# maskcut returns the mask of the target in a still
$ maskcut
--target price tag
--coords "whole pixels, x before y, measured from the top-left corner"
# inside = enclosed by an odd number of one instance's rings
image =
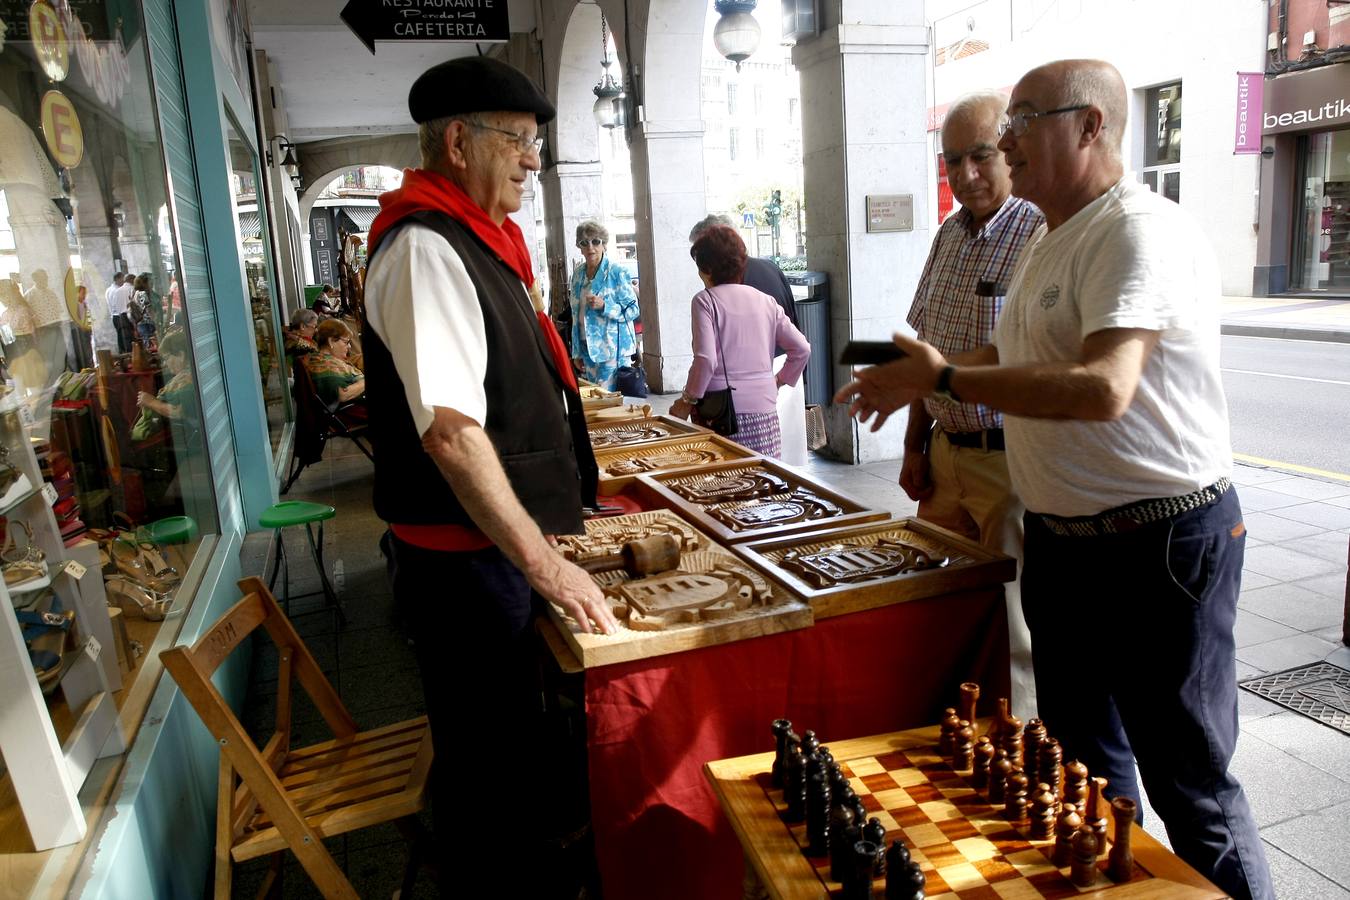
[[[93,662],[97,662],[101,654],[102,647],[99,641],[92,635],[90,635],[84,647],[84,651]]]
[[[34,423],[34,414],[30,404],[24,403],[19,406],[19,414],[22,424],[26,426],[32,426]]]
[[[71,576],[77,580],[83,578],[87,571],[86,566],[75,560],[69,560],[66,564],[66,570]]]
[[[57,492],[53,485],[49,482],[44,482],[43,486],[41,490],[42,494],[47,501],[49,505],[53,505],[57,502],[58,496]]]

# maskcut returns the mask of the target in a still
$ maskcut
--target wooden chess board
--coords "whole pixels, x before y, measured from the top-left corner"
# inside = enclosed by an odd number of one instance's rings
[[[886,845],[902,837],[927,878],[926,896],[948,900],[1027,900],[1088,897],[1125,898],[1217,898],[1226,896],[1135,824],[1130,834],[1135,869],[1129,882],[1114,883],[1105,876],[1106,852],[1099,859],[1097,881],[1082,889],[1069,882],[1068,868],[1056,868],[1048,857],[1054,841],[1031,841],[940,758],[935,747],[937,728],[928,728],[828,744],[867,810],[887,828]],[[753,866],[772,898],[789,900],[840,896],[841,885],[829,879],[829,857],[806,857],[805,824],[789,825],[781,817],[786,808],[781,791],[770,788],[769,772],[775,754],[769,753],[709,763],[704,769]],[[874,881],[874,896],[883,895],[883,878]]]
[[[606,496],[618,493],[636,480],[639,475],[664,472],[691,471],[716,463],[757,458],[754,452],[724,437],[710,433],[641,446],[598,449],[595,453],[599,474],[599,493]]]
[[[947,530],[916,518],[817,530],[795,535],[769,537],[732,546],[732,550],[794,594],[808,601],[819,619],[942,594],[999,585],[1016,577],[1015,561]],[[876,560],[869,558],[888,541],[915,548],[930,559],[924,566],[945,560],[941,565],[908,571],[888,571],[880,566],[874,574],[856,568]],[[841,581],[830,578],[830,572],[840,572]],[[859,577],[849,580],[850,566]]]
[[[637,494],[654,504],[671,509],[723,542],[730,544],[887,519],[890,512],[868,507],[865,503],[837,491],[823,483],[772,459],[762,458],[704,466],[695,471],[653,473],[639,476]]]
[[[696,435],[710,433],[708,429],[669,416],[662,415],[638,418],[614,423],[595,421],[587,426],[593,448],[598,449],[636,446]]]

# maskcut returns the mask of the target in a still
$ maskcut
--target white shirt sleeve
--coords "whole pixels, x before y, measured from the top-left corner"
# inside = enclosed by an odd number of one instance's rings
[[[366,279],[365,302],[369,323],[389,351],[406,392],[407,401],[419,435],[425,434],[434,419],[433,406],[451,408],[484,426],[486,418],[486,395],[484,385],[487,363],[486,331],[476,290],[461,260],[445,239],[429,228],[413,223],[404,226],[382,246]]]

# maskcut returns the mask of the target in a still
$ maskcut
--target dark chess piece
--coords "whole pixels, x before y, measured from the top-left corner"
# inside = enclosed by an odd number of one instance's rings
[[[1062,749],[1057,739],[1049,737],[1041,745],[1039,749],[1038,776],[1041,782],[1048,784],[1056,798],[1060,796],[1064,781],[1062,767]]]
[[[1021,822],[1027,818],[1028,800],[1028,780],[1021,768],[1015,768],[1007,775],[1005,788],[1006,800],[1006,818],[1013,822]]]
[[[961,684],[959,690],[958,717],[974,724],[976,720],[976,707],[980,692],[980,686],[973,682],[966,682]]]
[[[808,844],[806,851],[807,856],[825,856],[829,853],[830,797],[830,789],[826,775],[816,756],[814,765],[808,765],[808,774],[806,780],[806,829]]]
[[[841,806],[847,807],[856,814],[857,809],[860,808],[858,798],[851,786],[846,779],[841,782],[838,792],[831,785],[831,810]]]
[[[1030,784],[1034,786],[1046,780],[1039,770],[1040,760],[1039,752],[1040,748],[1047,738],[1047,730],[1042,720],[1038,718],[1031,718],[1024,729],[1023,740],[1024,760],[1023,767]]]
[[[1030,836],[1032,840],[1047,841],[1054,837],[1056,818],[1056,799],[1049,786],[1043,782],[1037,785],[1037,790],[1030,807]]]
[[[988,736],[980,736],[974,745],[971,783],[976,790],[985,791],[989,786],[990,769],[995,753],[995,749]]]
[[[901,838],[896,838],[885,854],[885,862],[888,873],[898,872],[908,865],[912,858],[908,847]],[[888,886],[892,878],[889,873],[887,879]]]
[[[843,889],[840,895],[841,900],[872,900],[872,874],[879,848],[870,842],[863,840],[855,843],[852,848],[849,863],[844,873],[847,877],[841,883]]]
[[[1114,882],[1124,882],[1129,880],[1133,871],[1133,859],[1130,840],[1131,827],[1135,820],[1137,811],[1137,804],[1128,797],[1117,797],[1111,801],[1114,828],[1112,843],[1108,858],[1107,875]]]
[[[1088,771],[1086,766],[1079,761],[1074,760],[1064,766],[1064,786],[1062,797],[1064,802],[1073,804],[1081,811],[1084,807],[1088,791],[1087,787]]]
[[[776,789],[781,789],[783,785],[784,769],[788,739],[788,735],[791,731],[791,722],[784,718],[773,720],[772,731],[775,741],[775,757],[771,772],[771,786]]]
[[[961,720],[954,739],[954,749],[952,758],[953,768],[959,771],[970,771],[973,767],[973,752],[974,730],[970,722],[966,720]]]
[[[878,818],[870,817],[862,829],[862,840],[871,843],[877,848],[877,852],[873,872],[873,877],[884,877],[885,871],[885,840],[886,830]]]
[[[1090,827],[1097,840],[1098,855],[1106,851],[1107,816],[1109,804],[1103,793],[1107,785],[1107,779],[1100,777],[1094,777],[1089,779],[1089,794],[1083,817],[1085,825]]]
[[[908,858],[909,854],[905,852],[906,860],[903,864],[896,864],[897,860],[889,860],[885,894],[886,900],[922,900],[925,896],[926,877],[922,871],[920,864]]]
[[[1065,801],[1062,805],[1055,825],[1055,843],[1052,855],[1052,863],[1057,867],[1062,868],[1069,865],[1071,861],[1071,839],[1083,823],[1075,805]]]
[[[831,761],[825,766],[831,792],[831,812],[844,802],[844,790],[847,789],[852,793],[849,787],[847,778],[843,773],[842,768],[838,763]]]
[[[804,754],[808,759],[813,756],[820,747],[820,741],[813,730],[806,730],[803,734],[801,740],[802,749]]]
[[[842,804],[834,807],[830,817],[829,841],[830,851],[830,880],[838,882],[843,881],[853,845],[861,838],[859,829],[855,826],[855,815],[851,804]]]
[[[1022,768],[1024,763],[1023,744],[1024,729],[1022,721],[1010,712],[1009,700],[1001,697],[998,702],[998,717],[1000,724],[998,746],[1007,751],[1009,758],[1015,767]]]
[[[954,747],[956,732],[959,728],[959,719],[954,708],[948,708],[944,710],[943,717],[940,721],[940,729],[938,747],[939,754],[944,761],[950,762]]]
[[[1074,833],[1071,840],[1071,857],[1070,880],[1076,887],[1089,887],[1094,883],[1097,877],[1096,861],[1098,853],[1097,839],[1089,826],[1083,824]]]
[[[805,817],[805,778],[806,760],[800,742],[789,742],[784,770],[784,794],[787,807],[784,817],[788,823],[800,823]]]
[[[998,749],[995,753],[995,757],[989,771],[988,792],[988,798],[992,806],[1000,806],[1004,804],[1006,796],[1005,790],[1007,777],[1014,767],[1008,757],[1006,750]]]

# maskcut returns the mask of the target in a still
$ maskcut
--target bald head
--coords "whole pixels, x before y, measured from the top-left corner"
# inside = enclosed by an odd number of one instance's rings
[[[1022,80],[1035,79],[1046,82],[1054,99],[1054,107],[1077,106],[1090,106],[1102,111],[1102,131],[1099,150],[1119,161],[1127,117],[1127,89],[1118,69],[1106,61],[1091,59],[1073,59],[1055,61],[1031,70]]]

